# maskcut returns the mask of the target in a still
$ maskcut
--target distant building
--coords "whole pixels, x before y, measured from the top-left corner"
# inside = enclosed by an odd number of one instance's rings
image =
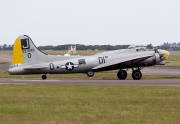
[[[74,45],[69,47],[71,48],[68,50],[68,53],[76,53],[76,46]]]

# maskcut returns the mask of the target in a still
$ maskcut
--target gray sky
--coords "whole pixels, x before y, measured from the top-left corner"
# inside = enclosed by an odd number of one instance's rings
[[[97,44],[102,45],[106,44],[115,45],[133,44],[140,45],[146,45],[151,43],[154,45],[159,45],[165,42],[180,42],[180,0],[0,0],[0,45],[7,44],[13,44],[16,38],[20,35],[26,34],[31,37],[33,41],[37,46],[44,45],[55,45],[68,44],[72,43],[77,44],[93,45]]]

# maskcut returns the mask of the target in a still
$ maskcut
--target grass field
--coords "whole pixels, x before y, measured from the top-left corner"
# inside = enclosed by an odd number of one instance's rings
[[[102,86],[94,85],[0,85],[0,123],[3,124],[37,124],[41,123],[46,124],[83,124],[120,123],[142,123],[165,124],[176,124],[180,123],[180,117],[179,119],[180,111],[180,87],[167,87],[133,86],[112,86],[100,85]]]
[[[93,50],[87,50],[89,51],[85,50],[79,50],[75,53],[70,53],[73,55],[83,55],[81,56],[86,55],[93,55],[99,52],[103,52],[105,50],[95,50],[97,51]],[[53,55],[63,55],[67,53],[69,51],[65,50],[43,50],[42,52]],[[12,51],[10,50],[0,50],[0,54],[12,54]]]
[[[104,52],[104,50],[87,50],[89,51],[85,50],[79,50],[75,53],[71,53],[71,55],[80,55],[84,56],[93,55],[100,52]],[[42,52],[53,55],[63,55],[67,53],[69,51],[63,50],[46,50]]]
[[[180,66],[180,51],[170,51],[170,55],[167,61],[168,63],[167,62],[166,66]]]
[[[12,54],[12,50],[0,50],[0,54]]]

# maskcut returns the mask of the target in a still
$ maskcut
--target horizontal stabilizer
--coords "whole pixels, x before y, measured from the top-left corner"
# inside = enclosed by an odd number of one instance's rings
[[[46,66],[33,66],[24,68],[26,70],[33,70],[40,69],[49,68]]]

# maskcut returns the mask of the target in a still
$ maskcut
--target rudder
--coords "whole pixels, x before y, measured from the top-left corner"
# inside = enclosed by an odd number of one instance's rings
[[[30,37],[29,37],[26,35],[22,35],[18,37],[15,42],[13,48],[13,55],[12,64],[15,65],[30,63],[39,63],[44,61],[45,59],[46,54],[38,50],[36,46],[34,44]]]

